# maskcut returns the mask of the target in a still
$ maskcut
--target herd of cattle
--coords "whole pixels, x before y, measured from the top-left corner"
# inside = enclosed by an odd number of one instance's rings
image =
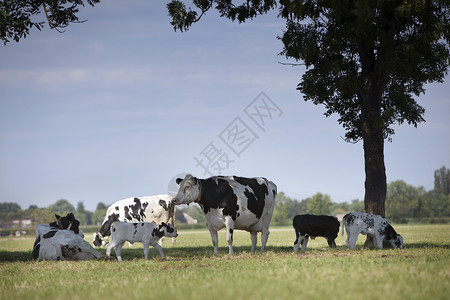
[[[233,233],[235,229],[249,231],[251,238],[251,252],[256,251],[257,233],[261,231],[261,253],[265,250],[269,234],[269,226],[274,210],[277,188],[274,183],[264,178],[247,178],[235,176],[216,176],[205,179],[199,179],[189,174],[183,179],[179,177],[176,181],[179,186],[176,196],[163,195],[135,198],[129,198],[116,202],[109,207],[99,232],[94,234],[94,246],[98,247],[107,245],[106,257],[110,256],[112,248],[114,249],[118,260],[121,261],[121,249],[125,242],[142,242],[144,246],[144,255],[147,260],[150,245],[158,250],[162,258],[165,257],[162,249],[158,242],[163,237],[173,237],[173,244],[177,235],[175,224],[175,205],[196,203],[201,207],[206,216],[206,223],[211,235],[214,253],[218,255],[218,231],[226,226],[226,239],[229,249],[229,254],[233,254]],[[41,224],[36,227],[36,238],[33,248],[33,258],[40,260],[81,260],[96,259],[105,257],[86,241],[79,227],[79,222],[71,212],[63,217],[55,215],[57,220],[49,224]],[[354,250],[359,233],[372,236],[377,247],[382,249],[384,241],[396,248],[403,248],[403,239],[382,216],[353,212],[344,216],[342,222],[342,235],[347,232],[346,246]],[[335,217],[320,215],[307,215],[295,215],[293,222],[296,238],[294,245],[294,252],[300,247],[305,251],[309,238],[325,237],[331,249],[337,246],[335,242],[341,224]],[[110,235],[112,242],[107,242]]]

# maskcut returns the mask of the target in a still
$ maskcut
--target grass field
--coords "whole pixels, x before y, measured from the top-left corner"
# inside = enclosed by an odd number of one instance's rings
[[[428,299],[450,299],[450,225],[398,225],[394,227],[405,239],[405,249],[366,250],[361,248],[365,238],[360,236],[356,251],[345,248],[345,236],[338,235],[337,249],[329,250],[323,237],[310,241],[306,252],[293,253],[292,248],[295,237],[292,228],[271,228],[267,252],[250,254],[250,234],[235,230],[234,242],[236,255],[229,256],[225,240],[225,230],[219,233],[219,255],[214,257],[209,232],[204,230],[180,230],[176,245],[172,245],[170,239],[166,239],[163,246],[167,259],[162,262],[157,251],[151,247],[148,261],[144,260],[142,244],[135,244],[130,248],[126,245],[122,251],[123,262],[112,261],[53,262],[37,262],[30,259],[34,237],[0,238],[0,299],[50,299],[54,298],[83,299],[231,299]],[[90,243],[93,237],[90,233],[86,238]]]

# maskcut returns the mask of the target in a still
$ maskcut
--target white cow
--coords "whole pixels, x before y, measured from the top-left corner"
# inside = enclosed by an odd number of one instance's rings
[[[97,247],[103,246],[108,243],[107,239],[110,234],[110,228],[112,224],[117,221],[126,222],[149,222],[159,224],[163,222],[172,224],[176,229],[175,222],[175,207],[171,202],[172,196],[161,194],[163,195],[159,195],[140,197],[132,197],[118,201],[111,205],[109,207],[101,227],[100,231],[94,234],[94,239],[93,244]],[[175,239],[173,239],[173,243],[175,243]]]
[[[122,261],[121,250],[126,241],[134,243],[135,242],[142,242],[144,247],[144,253],[145,259],[148,259],[149,247],[150,245],[158,250],[162,258],[165,258],[164,254],[161,247],[158,242],[163,236],[172,237],[177,237],[178,234],[172,225],[164,223],[158,224],[149,223],[145,222],[135,223],[118,222],[113,223],[111,226],[111,241],[108,245],[106,255],[110,257],[111,249],[114,248],[118,261]]]
[[[346,243],[348,248],[355,249],[356,247],[356,242],[360,233],[366,235],[366,234],[374,237],[376,247],[380,249],[383,247],[383,241],[390,243],[395,248],[403,248],[403,238],[401,235],[397,234],[393,227],[382,217],[378,215],[373,215],[360,212],[353,212],[345,215],[342,221],[342,235],[344,235],[344,227],[347,233],[347,238]]]

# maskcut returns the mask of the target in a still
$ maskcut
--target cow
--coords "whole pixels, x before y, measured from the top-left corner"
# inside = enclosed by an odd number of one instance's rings
[[[369,235],[374,238],[375,246],[380,249],[383,247],[383,243],[384,241],[391,244],[393,248],[403,248],[403,237],[397,233],[394,229],[382,216],[363,213],[361,212],[352,212],[344,215],[342,222],[342,235],[344,235],[344,227],[347,233],[347,238],[346,243],[348,248],[355,249],[356,247],[356,243],[359,234]]]
[[[150,245],[157,249],[164,260],[165,257],[162,248],[157,242],[164,236],[171,237],[177,237],[178,235],[172,224],[167,224],[163,222],[161,224],[157,224],[145,222],[133,223],[129,223],[117,221],[111,225],[111,241],[108,245],[106,254],[109,258],[111,251],[111,249],[114,248],[118,261],[122,261],[121,250],[126,241],[134,243],[135,242],[143,242],[144,254],[146,260],[148,259],[149,247]]]
[[[316,215],[305,214],[301,215],[296,215],[293,219],[293,226],[295,231],[296,237],[294,244],[294,251],[297,251],[299,249],[299,245],[301,245],[302,250],[306,250],[309,237],[312,239],[319,236],[321,237],[325,237],[327,241],[330,248],[335,248],[336,246],[335,240],[338,235],[340,224],[337,218],[331,216],[321,215]]]
[[[51,231],[55,231],[61,229],[65,230],[69,230],[80,236],[83,240],[84,235],[79,227],[80,222],[76,219],[73,213],[68,213],[66,216],[62,217],[56,214],[55,215],[56,221],[52,222],[48,224],[38,224],[35,230],[35,243],[34,241],[33,251],[32,255],[35,260],[39,257],[39,252],[41,237]]]
[[[194,202],[199,204],[206,216],[207,225],[210,232],[214,249],[214,254],[218,255],[218,236],[217,232],[224,227],[226,227],[227,241],[229,248],[229,255],[234,253],[232,245],[233,239],[233,231],[236,229],[245,230],[251,233],[251,252],[255,252],[257,240],[257,233],[261,231],[261,252],[265,252],[265,248],[269,234],[269,224],[271,220],[275,203],[277,191],[276,185],[272,182],[264,178],[247,178],[235,176],[215,176],[205,179],[199,179],[188,173],[184,179],[178,178],[176,181],[179,186],[177,193],[173,200],[174,205],[187,204]]]
[[[33,248],[32,255],[34,259],[39,261],[46,260],[87,260],[99,258],[103,256],[98,252],[86,241],[82,237],[80,231],[77,235],[74,231],[51,227],[47,224],[38,224],[35,230],[36,240]]]
[[[103,246],[108,243],[107,238],[110,234],[110,225],[116,221],[129,222],[142,222],[161,223],[163,222],[172,224],[175,228],[175,207],[171,201],[172,197],[168,195],[155,195],[153,196],[137,197],[124,199],[116,202],[108,208],[103,222],[100,231],[94,234],[94,239],[93,244],[97,247]],[[173,243],[175,243],[175,239],[173,239]]]

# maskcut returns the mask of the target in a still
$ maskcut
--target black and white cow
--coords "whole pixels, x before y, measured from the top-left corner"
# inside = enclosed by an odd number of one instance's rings
[[[403,238],[401,235],[397,234],[393,227],[382,217],[378,215],[373,215],[360,212],[353,212],[345,215],[342,221],[342,236],[344,233],[344,227],[347,233],[347,238],[346,243],[348,248],[355,249],[357,240],[359,234],[369,235],[373,237],[377,248],[382,249],[384,241],[390,243],[395,248],[403,248]]]
[[[164,223],[158,224],[144,222],[134,223],[118,222],[113,223],[111,226],[111,241],[108,245],[106,255],[110,257],[111,249],[114,247],[118,261],[122,261],[121,250],[126,241],[133,243],[136,242],[143,242],[145,260],[148,259],[149,247],[150,245],[158,250],[162,258],[165,258],[162,248],[157,242],[164,236],[169,237],[177,237],[178,235],[176,231],[172,225]]]
[[[201,207],[206,215],[207,225],[209,229],[211,236],[215,254],[218,255],[218,236],[217,232],[225,226],[227,230],[227,241],[229,248],[229,254],[233,254],[233,249],[232,245],[234,229],[238,229],[245,230],[251,233],[251,251],[254,252],[256,248],[257,238],[257,233],[261,231],[261,253],[265,250],[266,245],[269,234],[269,226],[273,213],[277,191],[276,185],[272,182],[264,178],[247,178],[235,176],[216,176],[205,179],[198,179],[189,174],[183,179],[179,178],[175,181],[180,185],[177,194],[173,200],[174,205],[187,204],[194,202],[198,203]]]
[[[171,201],[172,197],[168,195],[156,195],[136,198],[138,197],[124,199],[116,202],[109,207],[99,232],[94,234],[94,239],[93,244],[98,247],[103,246],[107,244],[107,237],[111,235],[110,230],[111,224],[117,221],[126,222],[144,222],[157,223],[159,224],[163,222],[172,224],[175,228],[175,207]],[[173,243],[175,243],[175,239],[173,239]]]
[[[48,224],[40,224],[36,226],[35,233],[36,237],[32,253],[33,258],[40,261],[45,260],[80,260],[93,259],[101,257],[101,254],[96,251],[88,242],[84,241],[84,236],[79,227],[79,222],[71,212],[64,217],[55,214],[56,221]]]
[[[45,234],[47,237],[49,232],[53,232],[53,236],[56,231],[61,229],[62,230],[69,230],[80,236],[83,240],[84,235],[79,228],[80,223],[75,217],[72,213],[68,213],[66,216],[62,217],[56,214],[55,215],[56,221],[52,222],[48,224],[38,224],[35,230],[35,240],[32,255],[34,259],[38,259],[41,244],[40,241]]]
[[[75,234],[73,231],[64,229],[52,228],[45,224],[39,224],[35,231],[37,238],[33,248],[33,258],[40,261],[45,260],[88,260],[101,258],[103,256],[98,252],[86,241],[79,234]]]
[[[296,239],[294,243],[294,251],[297,251],[301,244],[302,250],[306,250],[309,237],[313,239],[318,236],[326,238],[330,248],[336,248],[335,240],[338,235],[340,224],[337,218],[331,216],[321,215],[315,215],[305,214],[303,215],[296,215],[293,220],[293,225],[296,235]]]

